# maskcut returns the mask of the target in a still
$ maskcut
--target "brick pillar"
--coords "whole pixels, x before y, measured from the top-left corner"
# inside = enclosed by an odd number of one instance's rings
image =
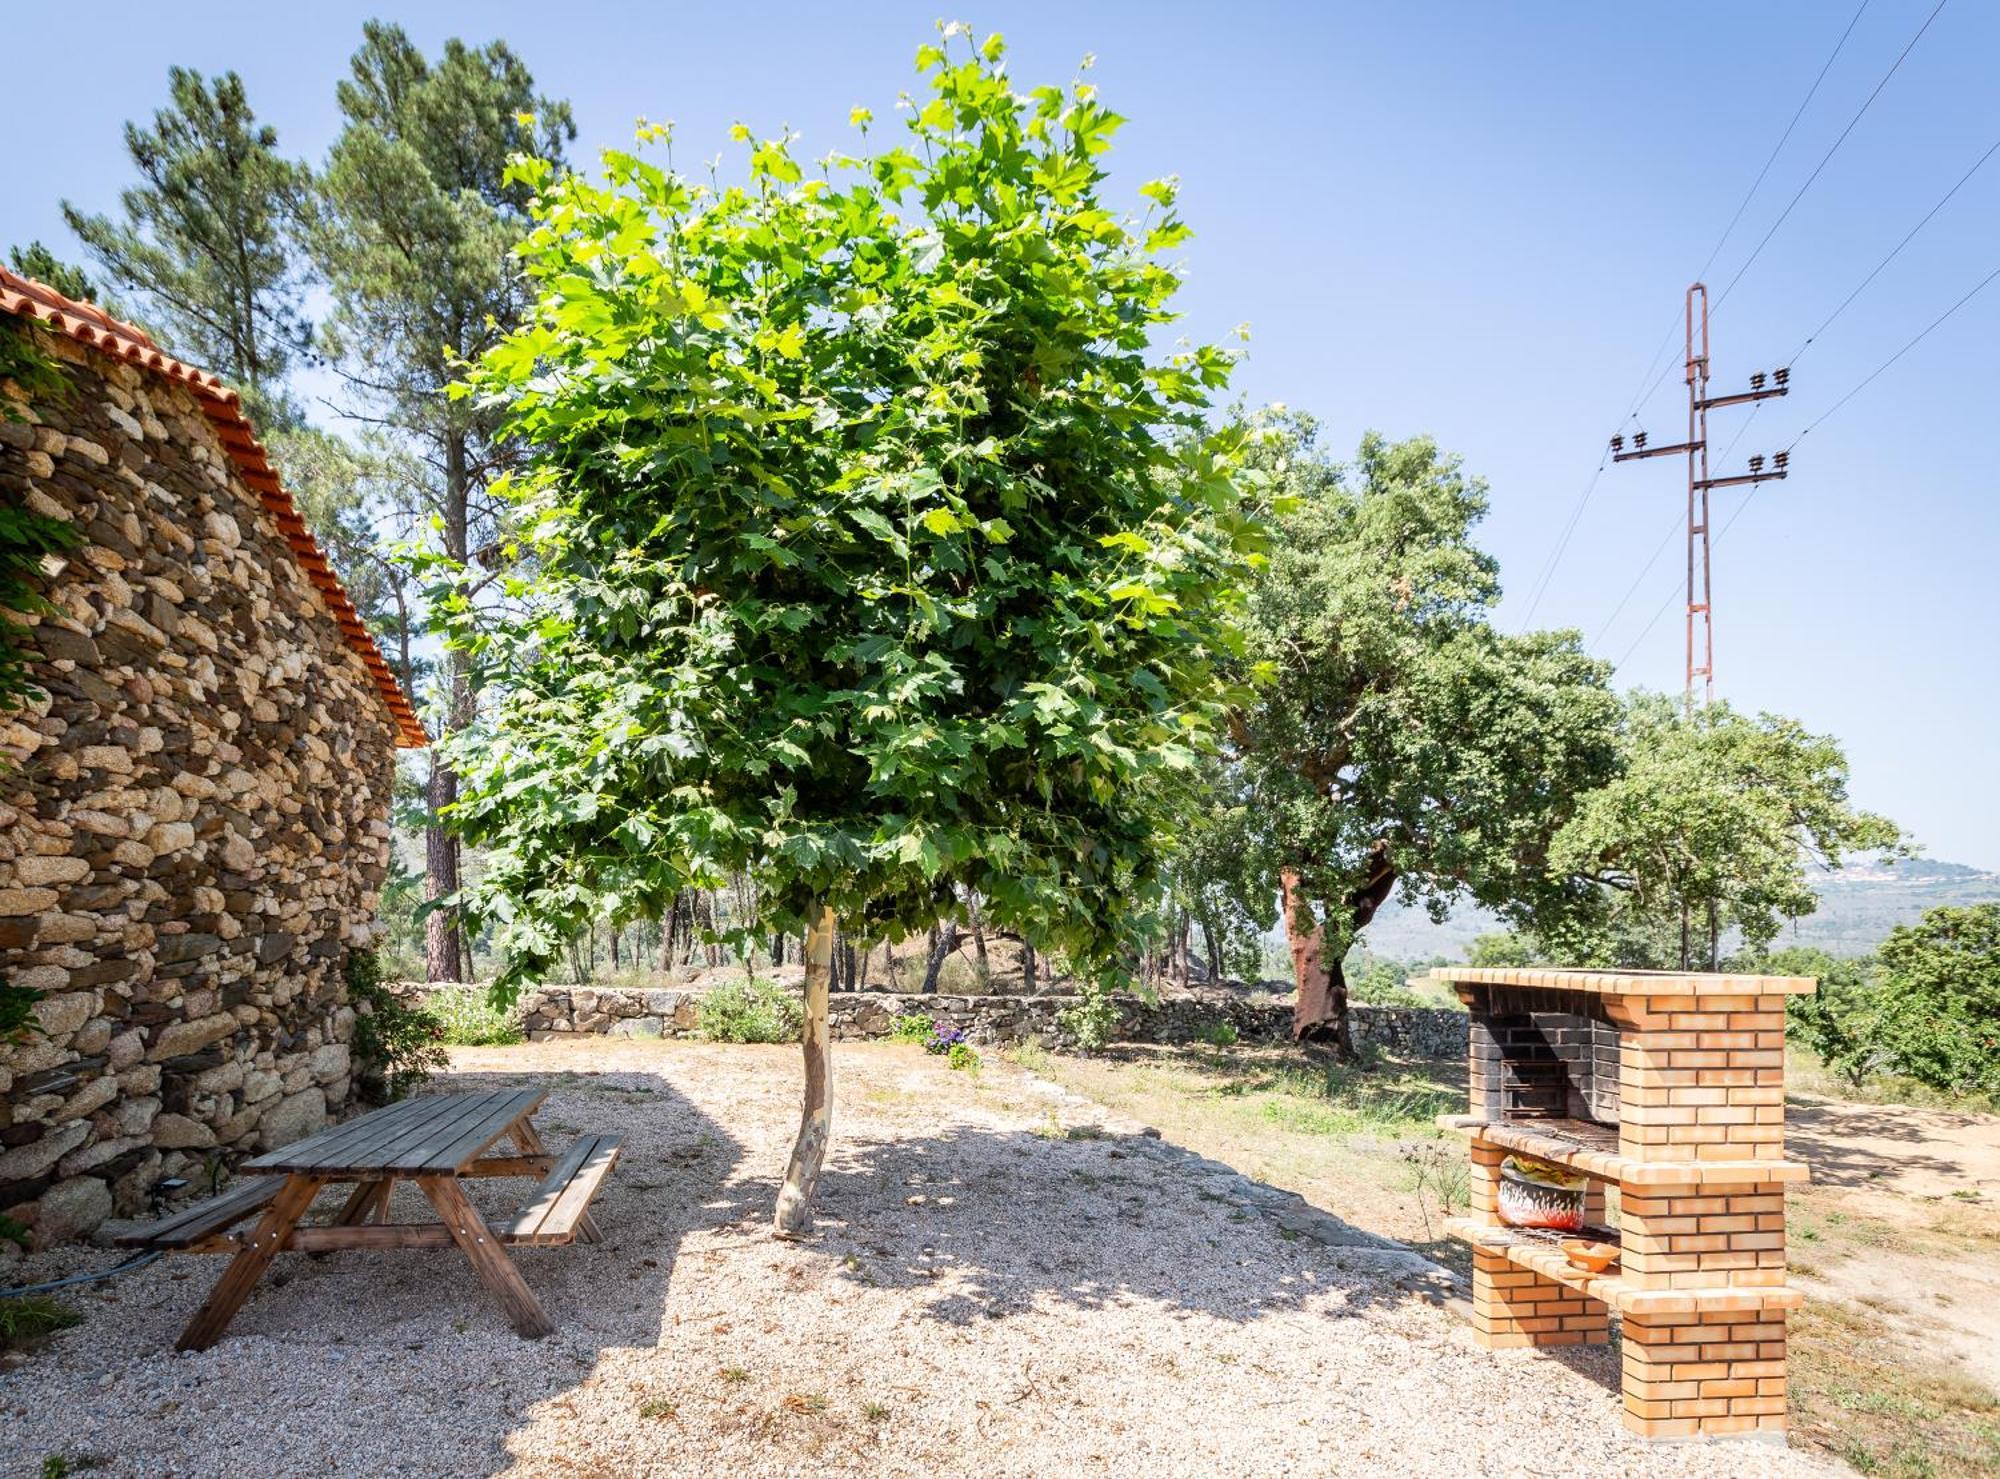
[[[1609,1311],[1602,1303],[1508,1260],[1503,1254],[1475,1247],[1473,1274],[1474,1329],[1477,1343],[1488,1349],[1543,1347],[1606,1342],[1609,1337]]]
[[[1624,1422],[1631,1432],[1653,1440],[1755,1435],[1781,1440],[1786,1428],[1786,1326],[1782,1311],[1661,1315],[1629,1313],[1623,1319]]]

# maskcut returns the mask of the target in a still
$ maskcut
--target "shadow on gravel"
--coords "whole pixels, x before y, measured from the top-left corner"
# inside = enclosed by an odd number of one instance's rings
[[[1350,1317],[1379,1302],[1439,1296],[1440,1279],[1431,1261],[1193,1152],[1149,1138],[1071,1131],[1066,1135],[961,1128],[929,1138],[846,1142],[824,1174],[820,1195],[819,1251],[839,1262],[839,1277],[865,1286],[922,1290],[949,1276],[950,1290],[920,1304],[923,1317],[966,1328],[1027,1313],[1047,1297],[1084,1309],[1149,1301],[1238,1323],[1297,1308],[1337,1287],[1346,1295],[1338,1315]],[[1274,1240],[1317,1255],[1306,1260],[1272,1256]]]

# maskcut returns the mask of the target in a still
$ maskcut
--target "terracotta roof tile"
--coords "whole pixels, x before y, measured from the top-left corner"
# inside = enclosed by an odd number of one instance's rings
[[[35,320],[101,352],[135,364],[191,390],[246,485],[258,494],[348,642],[367,667],[397,728],[399,748],[422,748],[431,742],[406,695],[312,536],[242,410],[239,396],[216,376],[166,356],[142,330],[107,315],[93,305],[72,300],[41,283],[0,267],[0,311]]]

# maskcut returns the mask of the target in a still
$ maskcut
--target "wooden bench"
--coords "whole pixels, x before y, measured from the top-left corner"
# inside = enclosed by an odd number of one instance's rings
[[[618,1135],[605,1135],[581,1138],[551,1170],[532,1200],[514,1219],[494,1229],[504,1242],[521,1245],[554,1246],[576,1241],[599,1242],[599,1234],[587,1210],[618,1158],[622,1140]]]
[[[287,1179],[282,1176],[263,1176],[241,1180],[221,1194],[181,1209],[154,1223],[124,1230],[112,1239],[114,1245],[177,1251],[191,1251],[215,1238],[246,1217],[263,1210],[277,1195]]]

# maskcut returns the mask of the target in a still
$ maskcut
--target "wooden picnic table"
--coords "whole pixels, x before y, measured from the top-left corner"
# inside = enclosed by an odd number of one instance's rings
[[[180,1350],[202,1350],[217,1341],[279,1252],[329,1253],[350,1248],[426,1249],[458,1246],[520,1334],[534,1339],[552,1333],[552,1323],[504,1249],[511,1244],[550,1245],[599,1240],[588,1207],[618,1157],[618,1136],[583,1136],[560,1158],[548,1153],[531,1121],[545,1090],[432,1095],[401,1101],[248,1161],[242,1169],[251,1174],[223,1194],[118,1239],[121,1243],[173,1251],[234,1253],[227,1268],[176,1344]],[[512,1217],[489,1225],[465,1195],[463,1177],[542,1176],[542,1183],[529,1203]],[[385,1216],[397,1180],[413,1181],[438,1215],[437,1222],[388,1223]],[[309,1227],[301,1221],[324,1186],[349,1182],[355,1187],[330,1224]],[[262,1214],[249,1231],[227,1231],[254,1213]],[[487,1154],[504,1138],[511,1141],[512,1153]]]

